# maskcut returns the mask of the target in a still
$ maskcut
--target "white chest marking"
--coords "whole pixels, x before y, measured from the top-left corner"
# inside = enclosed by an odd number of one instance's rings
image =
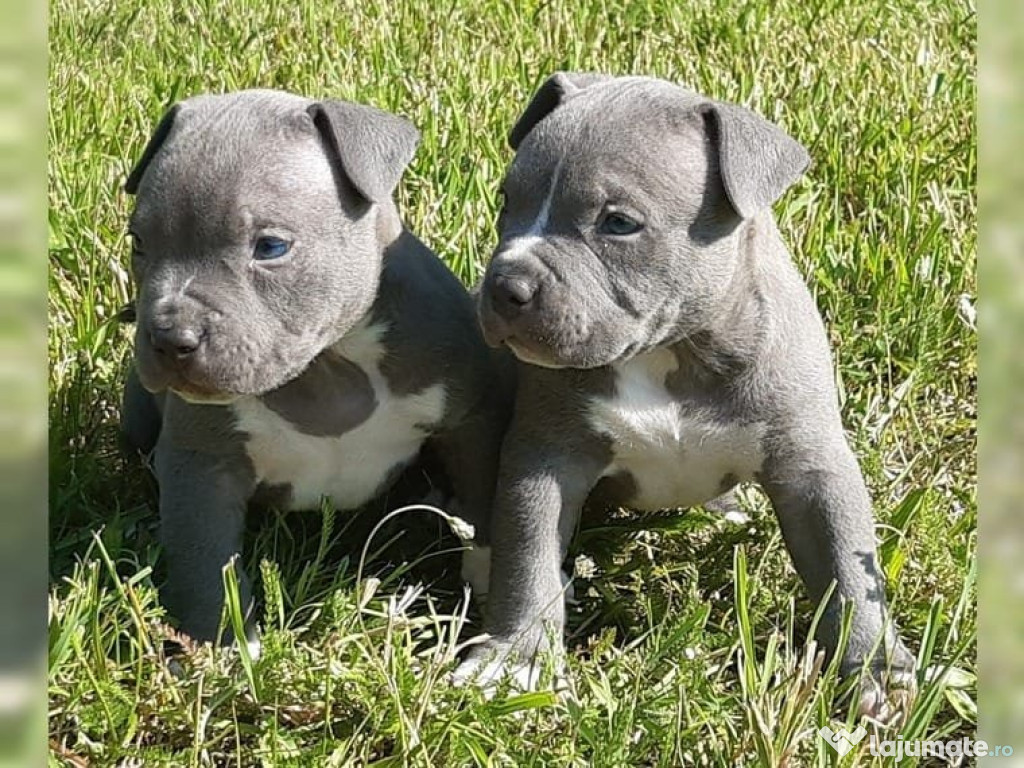
[[[364,369],[375,392],[377,406],[368,419],[341,436],[311,436],[299,431],[288,421],[266,406],[257,398],[244,398],[233,403],[238,428],[251,435],[245,446],[260,483],[291,485],[290,509],[309,509],[318,507],[322,496],[328,496],[337,509],[352,509],[372,499],[393,468],[414,458],[427,434],[426,428],[440,420],[444,412],[445,396],[442,384],[435,384],[414,395],[396,396],[390,390],[378,366],[385,352],[380,340],[384,330],[382,326],[361,325],[351,332],[335,346],[335,350]]]
[[[700,504],[720,495],[723,479],[730,475],[737,481],[751,480],[763,463],[761,443],[765,427],[763,423],[731,423],[705,408],[677,399],[665,388],[666,377],[677,368],[676,358],[670,350],[655,350],[616,366],[616,394],[611,398],[594,398],[590,405],[591,427],[612,439],[613,460],[603,475],[610,476],[626,470],[636,483],[636,494],[631,503],[642,509],[652,510]]]

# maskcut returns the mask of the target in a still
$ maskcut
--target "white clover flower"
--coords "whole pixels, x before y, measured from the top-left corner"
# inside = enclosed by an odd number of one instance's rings
[[[590,579],[594,578],[597,573],[597,566],[594,560],[589,556],[581,554],[575,558],[573,571],[575,577],[579,578]]]
[[[442,513],[452,530],[458,538],[464,542],[472,541],[475,535],[475,527],[467,521],[462,518],[452,515],[446,513]]]

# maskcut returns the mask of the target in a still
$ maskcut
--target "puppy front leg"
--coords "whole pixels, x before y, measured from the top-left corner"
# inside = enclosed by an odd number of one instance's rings
[[[767,466],[761,480],[776,510],[787,547],[813,601],[819,603],[834,580],[835,588],[819,625],[819,636],[830,655],[836,651],[840,636],[843,603],[853,604],[851,632],[839,667],[843,676],[857,673],[867,662],[868,674],[878,682],[886,680],[908,683],[913,676],[914,660],[900,639],[886,608],[885,581],[877,562],[872,509],[861,471],[838,426],[828,438],[790,443]],[[862,702],[862,709],[869,714],[878,714],[881,703]]]
[[[224,597],[222,568],[241,554],[246,506],[252,491],[252,481],[241,468],[219,457],[159,444],[155,462],[160,494],[161,540],[166,568],[166,580],[162,590],[164,604],[179,621],[181,629],[197,641],[228,642],[231,638],[229,627],[223,637],[217,637]],[[252,608],[250,583],[240,564],[235,566],[241,594],[242,610],[248,618]],[[250,641],[256,637],[250,628]]]
[[[601,465],[584,454],[551,454],[529,440],[510,434],[503,452],[492,525],[492,555],[490,589],[484,627],[490,639],[474,648],[453,675],[456,684],[473,681],[488,690],[506,673],[511,674],[518,685],[526,691],[537,687],[539,668],[535,662],[538,654],[547,650],[561,652],[565,617],[561,564],[585,499],[600,475]]]
[[[449,511],[464,519],[474,527],[472,539],[463,538],[463,544],[469,548],[463,552],[462,577],[471,584],[475,599],[486,598],[489,588],[491,552],[491,519],[494,502],[502,439],[507,420],[505,414],[496,408],[488,406],[471,415],[455,428],[431,438],[453,487],[455,506]]]

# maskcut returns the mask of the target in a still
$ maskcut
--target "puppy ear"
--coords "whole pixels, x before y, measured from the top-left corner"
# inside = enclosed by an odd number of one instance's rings
[[[610,80],[613,76],[596,73],[581,73],[557,72],[546,80],[533,97],[509,134],[509,145],[516,150],[522,141],[540,121],[562,104],[569,97],[580,90],[602,81]]]
[[[810,164],[810,157],[805,148],[778,127],[750,110],[736,105],[714,102],[701,107],[701,111],[708,122],[712,141],[717,148],[720,171],[725,191],[733,207],[740,216],[749,218],[775,202],[804,172]]]
[[[330,100],[312,104],[306,110],[312,119],[332,160],[361,196],[371,203],[380,203],[389,199],[415,152],[421,136],[416,128],[406,119],[373,107],[346,102]]]
[[[181,109],[181,104],[175,104],[162,117],[148,143],[143,151],[142,155],[130,173],[125,183],[124,188],[127,193],[133,195],[137,193],[138,187],[145,172],[151,162],[166,140]]]

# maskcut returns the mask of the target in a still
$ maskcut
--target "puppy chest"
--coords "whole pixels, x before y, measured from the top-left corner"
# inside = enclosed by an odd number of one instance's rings
[[[670,392],[665,386],[666,360],[641,361],[633,369],[619,370],[615,394],[609,398],[594,398],[590,411],[591,428],[610,440],[613,458],[603,475],[612,476],[628,473],[632,495],[628,503],[641,509],[651,510],[700,504],[719,496],[734,484],[752,479],[763,463],[764,423],[744,423],[730,418],[714,407],[694,404]]]
[[[256,399],[234,404],[238,429],[247,434],[246,448],[258,481],[270,485],[285,485],[290,488],[289,509],[315,509],[326,495],[338,509],[352,509],[369,501],[381,492],[386,481],[415,458],[432,425],[440,422],[444,409],[444,390],[439,383],[414,395],[395,397],[384,387],[375,387],[377,403],[369,417],[351,430],[336,436],[310,435],[298,430],[292,423]]]

